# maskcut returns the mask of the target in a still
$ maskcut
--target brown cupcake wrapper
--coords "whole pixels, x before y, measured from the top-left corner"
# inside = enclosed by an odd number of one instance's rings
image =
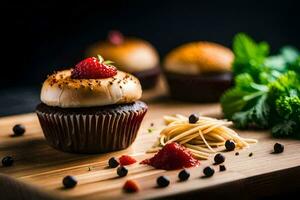
[[[102,114],[76,114],[72,113],[68,114],[55,113],[48,113],[37,110],[37,114],[47,142],[53,147],[62,151],[78,153],[100,153],[114,151],[124,149],[131,145],[134,141],[136,137],[142,121],[147,110],[146,106],[134,111],[109,111]]]
[[[161,71],[159,66],[156,66],[156,67],[144,71],[138,72],[133,73],[133,75],[137,77],[139,80],[141,84],[143,90],[147,90],[152,89],[157,85],[158,79]]]
[[[225,91],[232,86],[232,73],[210,74],[197,76],[193,75],[184,75],[165,72],[166,79],[168,83],[171,98],[182,101],[195,102],[201,103],[212,102],[218,102],[220,98]]]

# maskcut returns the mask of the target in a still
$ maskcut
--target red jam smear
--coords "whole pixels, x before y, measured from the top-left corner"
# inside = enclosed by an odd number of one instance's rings
[[[191,152],[181,145],[177,143],[173,142],[166,145],[156,154],[152,158],[148,159],[142,161],[141,164],[145,164],[150,165],[158,169],[171,170],[179,169],[184,168],[195,167],[199,165],[200,165],[200,161],[196,159],[192,156]]]
[[[126,155],[122,155],[119,159],[119,161],[120,165],[124,166],[133,164],[137,162],[133,157]]]

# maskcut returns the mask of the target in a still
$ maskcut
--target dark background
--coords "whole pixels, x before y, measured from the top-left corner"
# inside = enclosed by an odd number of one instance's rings
[[[151,42],[158,49],[161,59],[171,49],[183,43],[195,40],[206,40],[218,42],[230,47],[234,35],[238,32],[246,32],[258,40],[264,40],[270,43],[274,54],[282,45],[290,44],[300,48],[300,10],[298,1],[286,0],[282,1],[244,0],[234,1],[218,0],[194,1],[184,0],[180,1],[172,0],[149,1],[137,0],[108,0],[86,1],[52,1],[47,3],[43,1],[35,2],[26,1],[22,2],[14,1],[1,2],[0,11],[1,19],[1,55],[0,78],[0,116],[33,111],[39,100],[39,92],[41,84],[48,74],[56,69],[72,66],[84,57],[84,50],[91,44],[106,37],[108,31],[114,29],[120,30],[126,35],[141,37]],[[289,194],[282,194],[283,198],[290,197],[297,192]]]
[[[91,44],[106,37],[108,31],[114,29],[120,30],[126,35],[140,37],[149,41],[156,47],[160,54],[161,58],[171,49],[183,43],[195,40],[206,40],[218,42],[230,47],[234,35],[238,32],[246,32],[258,40],[265,40],[271,44],[272,52],[276,52],[281,45],[290,44],[300,48],[299,25],[300,16],[299,7],[296,1],[289,0],[281,1],[218,1],[214,0],[206,1],[181,1],[163,0],[157,1],[113,0],[97,1],[75,1],[65,2],[53,1],[46,3],[42,1],[33,3],[26,1],[22,3],[12,2],[1,5],[1,42],[2,52],[0,82],[0,115],[31,111],[38,100],[39,87],[48,74],[56,69],[73,66],[84,57],[84,50]]]

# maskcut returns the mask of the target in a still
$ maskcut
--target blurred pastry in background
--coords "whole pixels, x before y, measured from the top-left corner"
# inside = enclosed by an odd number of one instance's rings
[[[185,44],[176,48],[166,55],[163,65],[165,74],[168,84],[171,97],[178,100],[196,102],[214,102],[219,101],[220,96],[232,85],[232,79],[231,66],[234,56],[230,49],[218,44],[210,42],[198,41]]]
[[[115,62],[114,64],[118,69],[132,74],[139,79],[143,89],[145,90],[154,88],[156,86],[160,72],[159,61],[159,56],[155,48],[148,42],[144,40],[138,38],[126,37],[121,34],[118,30],[109,32],[107,40],[98,42],[90,47],[87,51],[87,57],[96,56],[99,54],[103,56],[107,60],[112,60]]]

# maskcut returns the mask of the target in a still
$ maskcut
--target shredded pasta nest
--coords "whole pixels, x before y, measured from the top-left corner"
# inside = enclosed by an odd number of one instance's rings
[[[146,152],[153,153],[158,151],[165,145],[172,142],[176,142],[186,147],[193,155],[195,157],[199,159],[207,159],[212,154],[221,151],[225,149],[225,144],[226,140],[231,140],[235,142],[236,148],[243,148],[247,147],[252,143],[257,143],[257,140],[253,139],[243,138],[237,134],[234,130],[230,129],[228,126],[232,125],[232,122],[224,120],[220,120],[213,118],[208,117],[200,116],[198,121],[195,123],[189,123],[188,117],[181,115],[178,114],[174,115],[170,115],[164,116],[164,120],[167,126],[161,131],[157,142]]]

